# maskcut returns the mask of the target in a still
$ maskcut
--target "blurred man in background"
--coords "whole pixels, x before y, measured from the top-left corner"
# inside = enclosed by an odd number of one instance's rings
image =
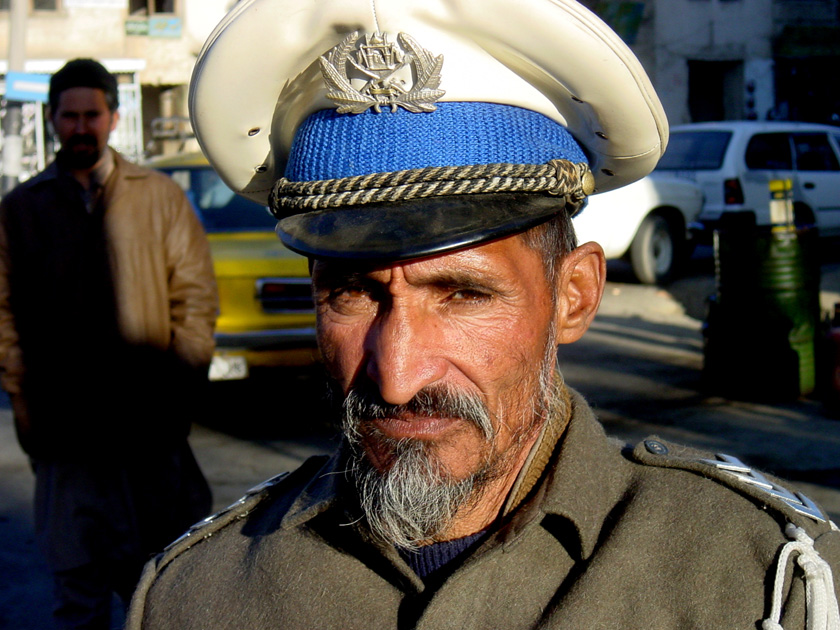
[[[200,224],[180,188],[165,176],[127,162],[107,144],[119,118],[117,79],[94,59],[71,60],[50,79],[49,116],[61,147],[53,164],[9,193],[0,203],[0,365],[2,384],[11,398],[19,440],[36,473],[35,506],[36,537],[54,576],[55,620],[58,628],[109,628],[113,592],[127,601],[146,559],[210,510],[210,491],[187,443],[191,405],[204,379],[212,355],[217,298],[208,244]]]

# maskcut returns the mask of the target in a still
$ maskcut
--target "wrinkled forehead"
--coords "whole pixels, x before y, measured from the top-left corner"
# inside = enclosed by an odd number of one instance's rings
[[[432,285],[443,287],[480,287],[512,290],[521,280],[544,272],[542,257],[529,245],[521,233],[448,253],[410,260],[385,262],[336,259],[311,259],[310,264],[315,290],[361,282],[388,284],[399,280],[415,286]]]

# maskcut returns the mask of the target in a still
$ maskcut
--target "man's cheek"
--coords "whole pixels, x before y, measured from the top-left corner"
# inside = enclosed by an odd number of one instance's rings
[[[354,338],[352,332],[348,332],[344,327],[327,326],[318,326],[318,341],[325,367],[332,378],[341,385],[343,392],[346,392],[352,383],[355,374],[359,372],[363,358],[363,348],[358,338]]]

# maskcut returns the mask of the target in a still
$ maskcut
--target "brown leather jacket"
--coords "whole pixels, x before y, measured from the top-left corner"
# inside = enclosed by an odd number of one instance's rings
[[[114,152],[115,166],[102,191],[101,221],[88,220],[79,185],[53,163],[43,172],[20,185],[0,201],[0,383],[18,402],[22,393],[28,408],[30,395],[23,383],[38,381],[42,399],[44,388],[74,376],[80,356],[123,357],[107,350],[114,343],[144,349],[145,355],[167,356],[181,364],[201,369],[209,364],[214,348],[214,331],[218,300],[209,246],[201,224],[180,188],[168,176],[130,163]],[[98,386],[102,392],[109,384],[107,366],[89,377],[88,397]],[[112,361],[110,371],[124,370],[131,361]],[[136,376],[128,367],[124,381]]]

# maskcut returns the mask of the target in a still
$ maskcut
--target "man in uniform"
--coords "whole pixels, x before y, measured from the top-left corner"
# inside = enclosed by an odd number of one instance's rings
[[[132,604],[128,627],[134,630],[201,628],[434,628],[515,629],[538,628],[837,628],[840,621],[832,570],[840,560],[840,535],[820,507],[733,459],[649,440],[632,449],[607,438],[584,400],[562,381],[556,347],[579,340],[594,317],[604,286],[604,255],[597,243],[576,244],[570,217],[583,207],[586,195],[634,181],[652,169],[665,147],[668,128],[658,100],[636,58],[600,20],[572,0],[330,0],[306,5],[290,0],[256,0],[232,12],[210,37],[197,63],[192,90],[192,111],[198,136],[211,161],[235,189],[253,198],[269,198],[283,242],[311,258],[320,347],[339,406],[344,441],[333,457],[311,459],[295,472],[268,482],[216,517],[191,530],[148,566]]]
[[[0,367],[3,387],[10,394],[20,444],[31,458],[36,475],[35,502],[36,536],[53,576],[57,628],[108,629],[114,592],[128,601],[146,560],[210,510],[210,491],[186,441],[196,394],[211,360],[217,303],[214,275],[206,235],[181,189],[165,175],[131,164],[107,146],[118,119],[117,79],[94,59],[73,59],[50,78],[50,119],[62,148],[49,168],[15,188],[0,202]]]

